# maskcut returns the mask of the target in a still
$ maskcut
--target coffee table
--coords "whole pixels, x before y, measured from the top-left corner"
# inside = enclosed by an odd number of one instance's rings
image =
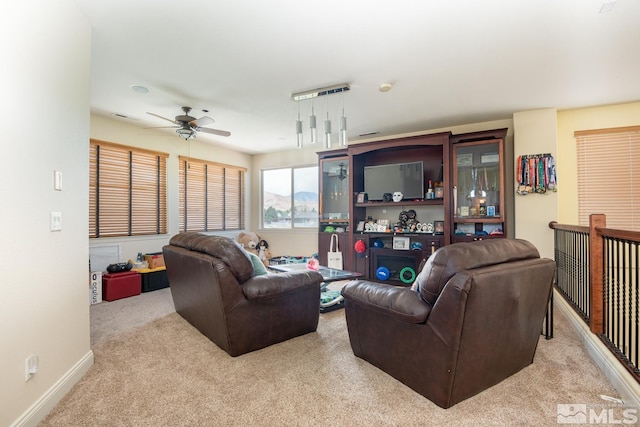
[[[339,291],[330,291],[326,288],[331,282],[354,279],[362,276],[361,273],[344,270],[335,269],[323,266],[319,266],[317,271],[322,275],[323,279],[320,290],[321,290],[320,312],[324,313],[344,307],[344,298],[339,293]],[[307,264],[283,264],[279,265],[270,265],[269,269],[280,272],[287,272],[305,270],[314,271],[307,268]]]

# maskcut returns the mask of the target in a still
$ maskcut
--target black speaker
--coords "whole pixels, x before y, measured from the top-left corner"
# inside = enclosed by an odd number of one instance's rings
[[[115,273],[128,271],[132,269],[132,264],[127,262],[128,263],[121,263],[111,264],[107,266],[107,272],[111,273]]]

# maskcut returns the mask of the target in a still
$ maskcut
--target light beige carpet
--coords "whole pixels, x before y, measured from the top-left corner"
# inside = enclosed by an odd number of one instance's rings
[[[174,311],[169,288],[117,301],[102,303],[91,307],[92,344],[96,363],[85,376],[42,422],[41,426],[391,426],[460,425],[557,425],[557,404],[602,404],[601,394],[618,397],[617,393],[586,353],[564,317],[556,311],[555,338],[549,341],[541,337],[534,363],[517,374],[476,396],[444,410],[368,363],[354,356],[350,348],[343,309],[321,315],[317,332],[235,358],[230,357],[192,327]]]

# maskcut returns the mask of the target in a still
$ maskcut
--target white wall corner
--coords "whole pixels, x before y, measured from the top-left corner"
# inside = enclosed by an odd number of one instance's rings
[[[89,350],[77,363],[50,388],[17,419],[11,425],[11,427],[36,427],[40,422],[54,407],[89,370],[94,362],[94,356],[93,351]]]

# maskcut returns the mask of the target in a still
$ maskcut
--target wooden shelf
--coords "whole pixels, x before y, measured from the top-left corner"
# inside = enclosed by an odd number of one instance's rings
[[[375,207],[398,206],[424,206],[433,205],[440,206],[444,204],[444,199],[439,199],[415,200],[405,200],[398,202],[383,202],[373,201],[362,203],[355,203],[354,206],[356,207],[371,208]]]
[[[497,217],[476,216],[474,217],[455,217],[454,220],[455,223],[503,223],[504,219]]]

